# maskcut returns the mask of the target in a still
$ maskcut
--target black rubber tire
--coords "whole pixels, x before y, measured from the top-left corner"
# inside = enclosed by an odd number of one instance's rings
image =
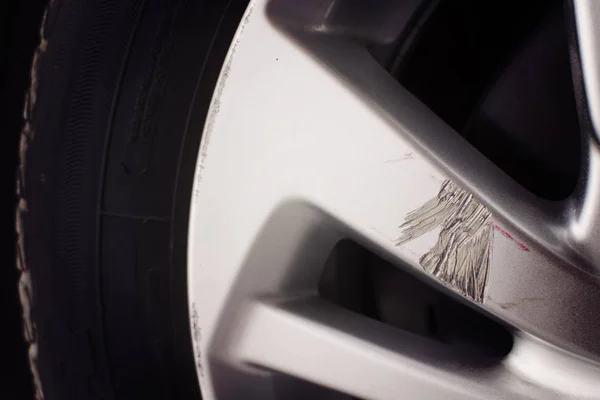
[[[17,210],[18,261],[26,338],[29,344],[30,361],[38,396],[48,399],[200,399],[192,349],[187,304],[186,275],[187,223],[195,163],[204,121],[219,72],[247,1],[163,0],[51,0],[41,30],[41,42],[33,61],[31,84],[24,110],[25,125],[21,137],[21,161],[17,180],[19,203]]]

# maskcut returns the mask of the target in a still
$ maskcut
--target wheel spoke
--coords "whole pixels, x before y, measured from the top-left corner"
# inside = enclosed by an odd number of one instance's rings
[[[448,236],[466,234],[473,240],[453,246],[439,233],[452,203],[440,201],[447,179],[448,167],[435,162],[427,152],[440,153],[441,133],[458,136],[401,88],[397,88],[393,97],[399,104],[393,120],[363,98],[354,88],[341,83],[328,71],[319,71],[324,74],[317,79],[322,95],[303,107],[307,117],[295,127],[295,154],[301,154],[293,182],[296,195],[317,206],[350,228],[358,239],[378,246],[391,257],[419,272],[424,272],[520,329],[542,336],[546,340],[600,360],[600,343],[589,339],[599,333],[598,318],[589,316],[590,304],[600,305],[600,291],[597,279],[577,270],[562,259],[547,252],[541,244],[518,231],[510,221],[522,211],[528,213],[532,207],[526,195],[511,204],[514,209],[506,213],[504,207],[494,208],[495,197],[501,198],[507,193],[485,188],[484,197],[472,197],[473,214],[484,203],[492,218],[479,220],[480,230],[470,235],[474,218],[463,220],[459,231],[447,230]],[[449,147],[444,154],[453,162],[458,162],[459,154],[464,154],[463,167],[464,175],[455,175],[457,182],[473,182],[486,177],[505,182],[497,168],[486,161],[460,138],[445,141]],[[431,225],[422,235],[406,240],[411,214],[433,201],[443,209],[423,215]],[[462,252],[465,263],[445,263],[437,270],[424,262],[423,257],[435,258],[445,251]],[[453,196],[470,196],[459,184],[453,184]],[[551,231],[551,226],[538,214],[538,226]],[[565,331],[563,326],[579,326],[577,331]],[[472,279],[464,274],[465,269],[478,275]],[[374,76],[383,72],[375,69],[369,76],[376,82]],[[472,175],[473,170],[483,170],[475,179]],[[426,145],[416,142],[424,138],[431,141]],[[302,90],[310,90],[309,84],[303,83]],[[454,216],[462,215],[455,208]],[[490,247],[481,246],[482,240]],[[310,153],[309,161],[303,157]],[[469,288],[485,286],[477,290]]]
[[[466,200],[470,193],[444,178],[443,172],[433,164],[395,128],[372,111],[354,104],[347,92],[337,103],[338,110],[320,113],[315,110],[320,126],[298,131],[298,137],[304,132],[316,132],[321,129],[321,135],[307,135],[296,144],[305,153],[312,151],[310,164],[304,165],[296,175],[301,197],[350,228],[357,240],[377,245],[389,257],[396,258],[401,265],[410,266],[419,273],[424,273],[522,330],[541,335],[544,339],[587,355],[591,353],[600,360],[600,344],[590,339],[598,329],[597,318],[589,316],[590,304],[600,305],[600,291],[597,279],[576,269],[515,229],[504,216],[486,208],[473,197],[473,218],[465,219],[459,204],[442,198],[454,198],[458,201]],[[443,252],[456,252],[465,262],[445,262],[433,268],[431,259],[439,261]],[[465,235],[470,239],[453,245],[448,238]],[[347,115],[343,129],[334,129],[342,115]],[[563,326],[579,326],[580,330],[566,332]],[[465,275],[465,270],[478,275],[475,279]],[[486,218],[476,212],[481,209],[488,213]],[[460,220],[460,226],[453,223]]]
[[[405,332],[397,330],[337,308],[314,298],[306,298],[287,302],[259,301],[248,308],[230,340],[230,356],[243,363],[294,376],[358,397],[368,399],[443,399],[546,398],[550,393],[538,387],[528,386],[525,382],[501,365],[490,367],[473,368],[475,361],[469,360],[454,348]]]

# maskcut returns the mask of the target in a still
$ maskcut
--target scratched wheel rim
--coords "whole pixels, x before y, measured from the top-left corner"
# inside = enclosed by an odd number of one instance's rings
[[[574,194],[562,202],[544,201],[527,192],[481,155],[388,75],[358,42],[335,36],[308,34],[286,12],[286,1],[252,1],[233,41],[212,99],[197,163],[190,218],[188,284],[195,357],[200,385],[205,398],[279,398],[281,385],[293,387],[288,377],[359,398],[386,399],[403,398],[600,398],[598,380],[600,355],[600,289],[596,267],[598,259],[594,244],[597,196],[594,188],[600,150],[592,133],[586,140],[585,171]],[[316,294],[321,274],[334,246],[345,239],[353,240],[460,301],[514,328],[515,342],[512,351],[499,362],[475,368],[445,354],[445,347],[379,324],[330,304]],[[582,70],[589,75],[597,72],[589,24],[579,24],[579,35],[583,40]],[[575,3],[576,15],[596,12],[596,5],[584,0]]]

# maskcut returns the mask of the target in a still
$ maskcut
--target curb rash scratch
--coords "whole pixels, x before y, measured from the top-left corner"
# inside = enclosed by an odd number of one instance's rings
[[[403,235],[396,241],[396,245],[400,246],[438,227],[442,229],[434,246],[420,258],[420,264],[424,270],[475,301],[483,303],[486,289],[494,235],[494,226],[491,212],[483,205],[474,199],[472,194],[460,188],[451,181],[445,180],[437,196],[406,215],[405,222],[400,226]]]

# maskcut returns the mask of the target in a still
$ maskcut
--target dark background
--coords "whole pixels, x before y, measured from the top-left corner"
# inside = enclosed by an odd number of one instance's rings
[[[15,263],[14,207],[16,203],[15,188],[15,174],[18,161],[18,148],[19,134],[22,124],[22,112],[25,92],[29,84],[29,72],[33,51],[39,42],[39,27],[46,0],[2,0],[0,4],[0,129],[3,140],[0,162],[2,173],[5,201],[0,202],[3,209],[3,229],[2,261],[0,265],[0,400],[33,399],[33,394],[27,359],[27,351],[23,337],[20,306],[17,292],[18,275]]]

